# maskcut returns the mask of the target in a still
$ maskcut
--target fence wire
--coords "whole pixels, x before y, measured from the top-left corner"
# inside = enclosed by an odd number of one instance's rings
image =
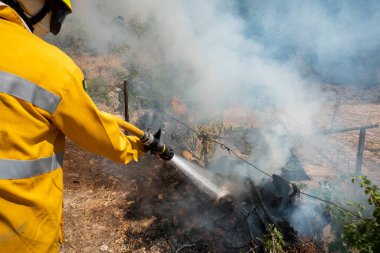
[[[204,135],[202,135],[197,131],[184,122],[176,118],[170,114],[160,109],[160,111],[176,122],[181,124],[187,128],[195,134],[199,140],[202,140],[207,139],[207,141],[214,143],[220,146],[222,150],[224,150],[231,154],[239,160],[245,163],[256,170],[269,177],[273,179],[273,176],[261,169],[257,166],[251,162],[245,159],[240,156],[231,148],[223,143],[220,142],[208,136]],[[338,204],[307,193],[298,189],[294,189],[296,188],[291,184],[290,185],[295,191],[299,191],[299,193],[310,198],[312,198],[325,203],[336,207],[345,212],[349,213],[359,219],[366,221],[366,219],[351,211]]]

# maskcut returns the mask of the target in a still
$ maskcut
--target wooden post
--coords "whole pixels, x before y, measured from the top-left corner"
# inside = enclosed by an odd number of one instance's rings
[[[142,109],[141,102],[141,101],[140,97],[137,97],[138,107],[137,112],[138,110],[138,117],[140,117],[140,113]]]
[[[204,150],[202,150],[204,161],[205,168],[207,168],[209,165],[209,160],[207,146],[208,142],[207,137],[203,137],[201,142],[202,148]]]
[[[358,146],[357,155],[356,168],[355,175],[360,175],[361,173],[363,158],[364,152],[364,148],[366,132],[366,128],[361,128],[360,130]]]
[[[125,109],[124,111],[125,121],[129,122],[129,116],[128,99],[128,81],[126,80],[124,80],[124,105]]]

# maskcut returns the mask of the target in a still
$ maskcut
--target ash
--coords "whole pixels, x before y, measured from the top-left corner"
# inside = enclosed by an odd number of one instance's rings
[[[272,180],[264,181],[258,185],[247,179],[243,183],[246,191],[238,195],[230,195],[216,201],[200,190],[169,165],[163,164],[156,171],[152,170],[137,182],[140,196],[130,196],[134,204],[129,206],[125,214],[126,219],[132,219],[154,218],[154,222],[149,228],[139,232],[128,232],[126,244],[140,242],[136,247],[142,246],[152,249],[152,246],[160,252],[247,252],[253,249],[257,252],[263,252],[262,241],[269,225],[274,224],[281,232],[288,248],[297,250],[300,246],[297,233],[287,221],[298,204],[299,190],[280,176],[274,175]],[[158,244],[161,248],[157,249]]]

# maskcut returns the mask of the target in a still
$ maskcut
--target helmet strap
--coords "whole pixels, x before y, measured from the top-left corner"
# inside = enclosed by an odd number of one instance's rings
[[[39,22],[48,14],[50,10],[49,6],[45,3],[45,4],[41,10],[35,15],[29,19],[29,22],[33,25]]]

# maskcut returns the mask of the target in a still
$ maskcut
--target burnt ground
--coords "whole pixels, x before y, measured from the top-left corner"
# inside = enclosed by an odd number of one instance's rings
[[[85,151],[69,141],[66,150],[64,176],[65,190],[64,213],[64,227],[65,243],[62,248],[61,253],[83,252],[249,252],[249,249],[257,247],[252,240],[252,233],[265,231],[265,226],[256,221],[257,226],[250,231],[249,225],[241,218],[241,214],[234,210],[229,203],[216,203],[183,179],[176,171],[150,155],[141,158],[140,163],[133,163],[125,166],[114,163]],[[306,243],[304,239],[295,243],[299,246],[297,252],[322,252],[313,243]],[[242,209],[250,209],[248,205]],[[256,218],[251,216],[251,220]]]
[[[64,233],[66,241],[62,248],[61,253],[83,252],[224,252],[219,248],[221,240],[216,237],[207,237],[211,233],[217,234],[217,229],[213,227],[197,231],[197,223],[208,223],[203,219],[197,220],[193,212],[198,211],[206,212],[212,204],[188,184],[183,184],[176,174],[168,168],[160,161],[149,156],[143,157],[139,163],[132,163],[125,166],[116,164],[108,160],[92,154],[80,148],[68,140],[66,151],[64,170],[65,197],[64,204]],[[345,144],[339,151],[345,155],[329,151],[321,152],[318,145],[316,151],[303,149],[299,156],[303,161],[309,161],[305,166],[305,170],[312,180],[308,183],[310,187],[314,185],[318,187],[321,180],[337,177],[339,171],[353,170],[356,156],[357,132],[352,132],[329,138],[332,142]],[[337,105],[334,96],[324,109],[326,113],[320,120],[322,125],[329,126],[334,121],[334,127],[346,127],[379,123],[380,115],[380,100],[371,101],[355,100],[348,94],[338,94],[342,101]],[[369,175],[375,182],[379,182],[379,127],[367,132],[365,155],[363,167],[363,173]],[[305,243],[300,252],[320,252],[313,244]],[[191,227],[188,231],[177,231],[178,228]],[[217,213],[213,212],[208,217],[214,219]],[[231,250],[231,252],[246,252],[239,249]],[[182,194],[173,194],[173,190]],[[233,242],[228,244],[233,247]],[[380,93],[375,91],[376,96]]]

